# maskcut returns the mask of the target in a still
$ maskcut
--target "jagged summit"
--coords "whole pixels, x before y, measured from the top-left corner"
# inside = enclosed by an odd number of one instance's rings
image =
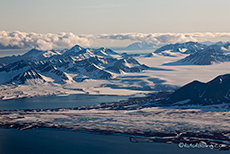
[[[79,45],[77,45],[73,46],[70,50],[79,51],[83,49],[85,49]]]
[[[39,50],[35,48],[32,49],[24,54],[23,56],[27,56],[39,54],[43,52],[42,50]]]
[[[34,67],[29,67],[28,70],[27,70],[24,72],[20,73],[17,75],[12,79],[11,79],[10,83],[14,83],[23,84],[27,83],[32,84],[44,83],[45,81],[40,74],[36,72],[33,68]]]
[[[67,55],[72,56],[79,54],[78,52],[86,49],[78,45],[75,45],[75,46],[71,48],[64,53],[63,54],[63,55]]]

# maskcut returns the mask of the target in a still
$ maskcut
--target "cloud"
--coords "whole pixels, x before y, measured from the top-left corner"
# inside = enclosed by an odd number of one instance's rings
[[[196,42],[211,41],[217,41],[230,40],[230,33],[209,33],[211,32],[203,33],[146,33],[127,33],[105,34],[101,34],[95,35],[91,34],[83,35],[78,35],[71,33],[65,33],[65,32],[57,34],[53,34],[49,33],[45,34],[33,33],[34,32],[29,33],[17,31],[11,32],[4,31],[0,31],[0,49],[15,49],[36,48],[42,50],[47,50],[52,49],[55,47],[71,47],[77,44],[83,46],[91,46],[94,42],[94,46],[98,42],[106,42],[106,40],[110,40],[112,42],[117,40],[140,41],[144,41],[153,43],[158,44],[165,44],[181,42],[185,42],[192,41]],[[110,46],[107,44],[100,44],[103,46]]]
[[[164,44],[182,42],[186,42],[191,41],[198,42],[214,40],[222,40],[223,38],[228,39],[230,39],[230,33],[212,33],[208,32],[206,33],[129,33],[109,34],[102,34],[94,36],[95,38],[100,39],[104,39],[121,40],[140,41],[144,41],[153,43],[158,44]],[[92,36],[87,37],[90,38],[92,38]]]
[[[19,49],[32,48],[36,48],[42,50],[47,50],[52,49],[55,47],[71,47],[77,44],[84,46],[89,46],[91,42],[91,40],[87,38],[81,37],[72,33],[67,33],[53,34],[49,33],[45,34],[33,33],[28,33],[16,31],[14,32],[0,31],[0,49]]]

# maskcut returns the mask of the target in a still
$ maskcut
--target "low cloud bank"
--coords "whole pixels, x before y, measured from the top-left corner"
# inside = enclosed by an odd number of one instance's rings
[[[103,34],[95,36],[96,38],[103,39],[123,40],[140,41],[144,41],[153,43],[158,44],[164,44],[182,42],[187,42],[189,41],[200,42],[212,40],[221,40],[224,38],[230,39],[230,33],[212,33],[206,32],[208,33],[129,33],[111,34]]]
[[[47,50],[52,49],[55,47],[71,47],[77,44],[84,46],[89,46],[91,41],[87,38],[83,38],[79,36],[72,33],[66,33],[54,34],[48,33],[46,34],[30,33],[16,31],[14,32],[0,31],[0,49],[19,49],[32,48],[36,48],[42,50]]]
[[[47,50],[52,49],[55,47],[71,47],[77,44],[84,46],[90,46],[93,42],[97,42],[97,40],[121,40],[140,41],[144,41],[153,43],[158,44],[164,44],[182,42],[186,42],[191,41],[198,42],[214,40],[230,40],[230,33],[173,33],[126,33],[110,34],[88,35],[78,35],[71,33],[65,33],[65,32],[57,34],[53,34],[49,33],[45,34],[20,32],[20,31],[9,32],[5,31],[0,31],[0,49],[15,49],[36,48],[42,50]]]

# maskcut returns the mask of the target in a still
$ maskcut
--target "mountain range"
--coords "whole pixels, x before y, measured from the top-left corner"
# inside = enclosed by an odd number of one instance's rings
[[[154,69],[147,66],[148,65],[140,64],[133,56],[126,54],[119,54],[108,48],[100,48],[96,49],[90,48],[84,48],[78,45],[76,45],[69,49],[41,51],[43,50],[32,49],[23,55],[6,57],[0,58],[0,85],[18,85],[34,84],[38,85],[43,83],[56,86],[54,83],[58,83],[64,86],[67,85],[63,83],[70,83],[74,90],[79,87],[79,83],[89,79],[90,81],[86,83],[90,85],[91,79],[95,79],[98,84],[96,88],[101,87],[118,89],[147,90],[165,91],[174,86],[165,84],[166,80],[162,80],[154,76],[155,71],[167,71],[166,72],[174,70]],[[230,79],[229,74],[218,77],[212,81],[205,83],[195,81],[183,87],[159,103],[167,105],[172,104],[194,104],[198,103],[205,104],[209,104],[221,102],[228,102],[230,89],[228,84]],[[215,63],[230,61],[229,49],[230,43],[228,42],[225,43],[221,42],[208,46],[193,42],[189,42],[185,43],[178,43],[163,47],[153,53],[156,54],[161,54],[161,56],[169,56],[162,54],[166,51],[170,53],[188,54],[188,56],[176,62],[168,63],[168,65],[177,64],[186,65],[184,64],[201,65],[209,65]],[[136,74],[125,76],[124,74],[128,73],[143,72],[152,71],[153,74],[140,76]],[[9,90],[3,86],[1,87],[7,94]],[[140,58],[144,63],[145,57],[141,56]],[[98,80],[106,81],[103,83],[99,83]],[[82,87],[88,92],[88,87]],[[71,83],[76,83],[75,85]],[[72,87],[67,87],[71,89]]]
[[[162,45],[158,45],[150,42],[150,43],[143,41],[141,42],[136,42],[129,45],[124,49],[129,50],[149,50],[158,48],[158,47]]]
[[[203,44],[196,42],[187,42],[183,43],[179,43],[166,45],[159,48],[152,53],[147,54],[146,57],[151,57],[157,54],[160,55],[173,57],[177,55],[178,53],[183,54],[191,54],[199,52],[205,49],[207,46]]]
[[[140,64],[137,60],[127,55],[121,55],[115,52],[110,49],[104,48],[95,49],[89,48],[84,48],[78,45],[76,45],[70,49],[41,51],[42,50],[33,49],[24,54],[25,55],[6,57],[0,58],[0,74],[1,78],[0,80],[0,84],[11,83],[19,84],[32,83],[42,83],[47,81],[52,82],[62,83],[71,82],[80,82],[86,79],[110,79],[114,78],[118,74],[126,72],[140,72],[143,70],[148,69],[148,66]]]
[[[166,65],[209,65],[217,63],[226,62],[230,61],[230,43],[228,42],[225,43],[221,42],[216,42],[218,43],[202,48],[202,50],[197,50],[197,52],[190,53],[188,56],[175,62],[173,62],[165,64]]]

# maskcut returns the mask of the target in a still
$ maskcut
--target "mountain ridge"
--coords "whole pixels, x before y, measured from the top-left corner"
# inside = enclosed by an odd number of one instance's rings
[[[81,79],[77,79],[80,73],[82,77],[85,76],[85,79],[104,79],[108,80],[113,78],[115,74],[119,74],[123,72],[140,72],[143,70],[148,69],[148,66],[140,64],[137,60],[127,55],[121,55],[117,53],[110,49],[104,48],[104,47],[96,49],[90,48],[84,48],[78,45],[76,45],[68,50],[62,50],[61,52],[54,50],[43,51],[35,49],[32,49],[26,53],[20,56],[12,56],[5,59],[4,58],[0,59],[1,67],[0,72],[6,76],[7,72],[18,70],[18,72],[12,73],[11,72],[11,76],[14,76],[14,81],[18,80],[17,84],[18,83],[24,84],[26,80],[33,79],[40,79],[46,81],[41,77],[48,75],[49,78],[54,78],[55,82],[62,83],[68,82],[81,81]],[[22,80],[19,76],[15,76],[20,73],[24,73],[27,78]],[[21,72],[20,67],[23,68],[27,66],[32,70]],[[67,73],[76,74],[75,76],[71,77]],[[14,69],[14,67],[18,67],[20,69]],[[28,73],[32,75],[30,78],[28,75]],[[11,82],[9,81],[4,83]]]
[[[177,54],[190,54],[200,52],[206,48],[208,46],[197,42],[195,42],[189,41],[191,42],[179,43],[165,45],[157,49],[153,52],[146,55],[145,57],[151,57],[157,54],[159,55],[173,57],[177,56]]]
[[[191,54],[188,56],[175,62],[173,62],[165,64],[163,65],[211,65],[217,63],[225,62],[229,62],[230,60],[230,44],[229,42],[223,43],[224,42],[219,42],[213,45],[208,46],[205,50]]]
[[[196,80],[189,83],[183,86],[162,100],[161,99],[161,103],[165,106],[184,105],[211,105],[225,103],[230,103],[230,74],[223,74],[225,75],[220,75],[216,77],[208,82],[204,83]]]

